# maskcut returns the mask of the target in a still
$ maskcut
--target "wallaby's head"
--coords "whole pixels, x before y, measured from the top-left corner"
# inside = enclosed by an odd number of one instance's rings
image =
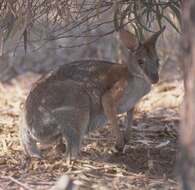
[[[143,73],[148,77],[153,84],[158,82],[159,78],[159,73],[158,75],[159,67],[159,60],[156,49],[156,44],[157,40],[160,35],[165,29],[165,27],[164,26],[161,30],[153,34],[150,38],[146,40],[142,43],[139,43],[135,35],[127,31],[123,30],[120,31],[120,37],[124,45],[130,50],[129,64],[129,69],[131,69],[132,64],[135,64],[142,69]]]

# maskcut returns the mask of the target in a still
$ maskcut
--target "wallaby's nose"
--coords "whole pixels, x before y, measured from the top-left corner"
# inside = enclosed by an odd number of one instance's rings
[[[159,81],[159,77],[158,73],[152,73],[151,76],[151,83],[154,84],[158,82]]]

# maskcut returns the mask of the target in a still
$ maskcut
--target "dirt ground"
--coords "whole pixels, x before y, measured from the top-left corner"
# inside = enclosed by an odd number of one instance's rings
[[[178,189],[178,185],[176,175],[176,160],[179,153],[178,148],[179,109],[183,98],[183,86],[180,80],[163,81],[154,87],[151,93],[142,99],[135,112],[135,117],[132,130],[131,137],[123,153],[116,152],[113,148],[114,141],[111,137],[109,124],[103,128],[90,133],[85,139],[82,150],[80,159],[75,162],[71,169],[67,167],[62,156],[58,155],[52,150],[48,151],[44,160],[32,160],[28,166],[24,168],[24,156],[19,141],[19,119],[21,103],[23,102],[33,81],[40,77],[32,73],[27,73],[13,79],[8,83],[0,83],[0,190],[19,190],[17,189],[44,190],[49,189],[53,186],[60,176],[67,175],[72,179],[74,184],[78,185],[81,190],[95,189],[100,190],[105,190],[109,189],[118,190],[173,190]],[[118,115],[122,131],[124,128],[125,115]]]

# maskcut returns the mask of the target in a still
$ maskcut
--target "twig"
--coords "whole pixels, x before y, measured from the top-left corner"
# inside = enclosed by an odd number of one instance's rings
[[[103,138],[99,137],[95,138],[97,137],[86,137],[86,140],[91,141],[98,141],[96,140],[103,141],[108,141],[108,138],[105,138],[101,137]]]
[[[27,184],[22,183],[16,179],[10,176],[8,177],[7,178],[19,185],[28,190],[34,190],[26,185]]]

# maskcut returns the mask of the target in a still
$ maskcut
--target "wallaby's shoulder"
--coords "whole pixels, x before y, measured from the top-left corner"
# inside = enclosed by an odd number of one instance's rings
[[[104,67],[100,68],[96,68],[98,69],[96,71],[92,73],[92,77],[96,78],[102,82],[105,86],[107,88],[109,88],[113,86],[116,82],[121,80],[125,80],[127,81],[130,75],[128,71],[128,69],[126,65],[124,64],[118,64],[116,63],[106,69]]]

